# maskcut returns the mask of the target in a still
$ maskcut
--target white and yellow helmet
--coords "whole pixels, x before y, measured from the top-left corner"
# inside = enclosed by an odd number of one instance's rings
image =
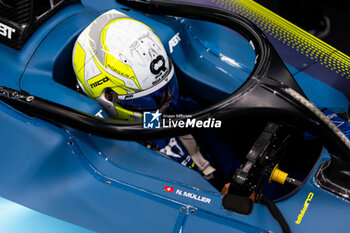
[[[146,25],[122,13],[115,10],[110,10],[97,18],[80,34],[75,44],[73,51],[73,66],[78,82],[80,86],[86,94],[100,103],[110,116],[120,119],[129,120],[140,120],[144,110],[156,110],[170,103],[177,95],[177,82],[172,64],[160,40],[154,32]]]

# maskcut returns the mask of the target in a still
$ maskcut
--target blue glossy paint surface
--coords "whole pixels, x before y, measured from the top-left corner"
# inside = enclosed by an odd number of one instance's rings
[[[294,77],[303,90],[310,90],[305,92],[307,96],[312,103],[320,109],[327,108],[331,109],[336,112],[347,112],[349,105],[349,101],[345,95],[333,87],[329,86],[322,82],[318,80],[303,72],[300,72],[296,74],[295,73]]]
[[[32,210],[18,204],[5,199],[0,197],[0,226],[1,232],[19,233],[28,232],[43,232],[43,229],[46,229],[45,232],[56,233],[66,232],[85,233],[90,233],[94,232],[83,228],[69,223]]]

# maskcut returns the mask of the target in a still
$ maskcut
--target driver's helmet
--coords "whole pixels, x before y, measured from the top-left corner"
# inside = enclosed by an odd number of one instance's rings
[[[160,109],[165,109],[172,101],[178,97],[178,86],[172,63],[165,50],[158,36],[146,25],[122,13],[115,10],[110,10],[93,21],[79,36],[75,44],[73,51],[73,66],[80,88],[90,97],[98,101],[111,117],[126,120],[141,120],[142,112]]]

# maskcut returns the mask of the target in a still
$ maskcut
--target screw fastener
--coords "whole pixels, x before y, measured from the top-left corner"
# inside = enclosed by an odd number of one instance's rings
[[[26,99],[27,102],[32,102],[30,101],[34,100],[34,96],[28,96]]]

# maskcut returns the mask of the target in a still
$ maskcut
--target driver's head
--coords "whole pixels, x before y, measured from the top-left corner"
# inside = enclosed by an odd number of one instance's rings
[[[143,111],[161,109],[166,108],[178,95],[178,87],[176,78],[172,64],[160,40],[157,36],[148,26],[121,13],[115,10],[111,10],[95,19],[79,36],[75,44],[73,51],[73,66],[78,82],[80,86],[86,94],[100,103],[110,116],[121,119],[128,120],[140,120]]]

